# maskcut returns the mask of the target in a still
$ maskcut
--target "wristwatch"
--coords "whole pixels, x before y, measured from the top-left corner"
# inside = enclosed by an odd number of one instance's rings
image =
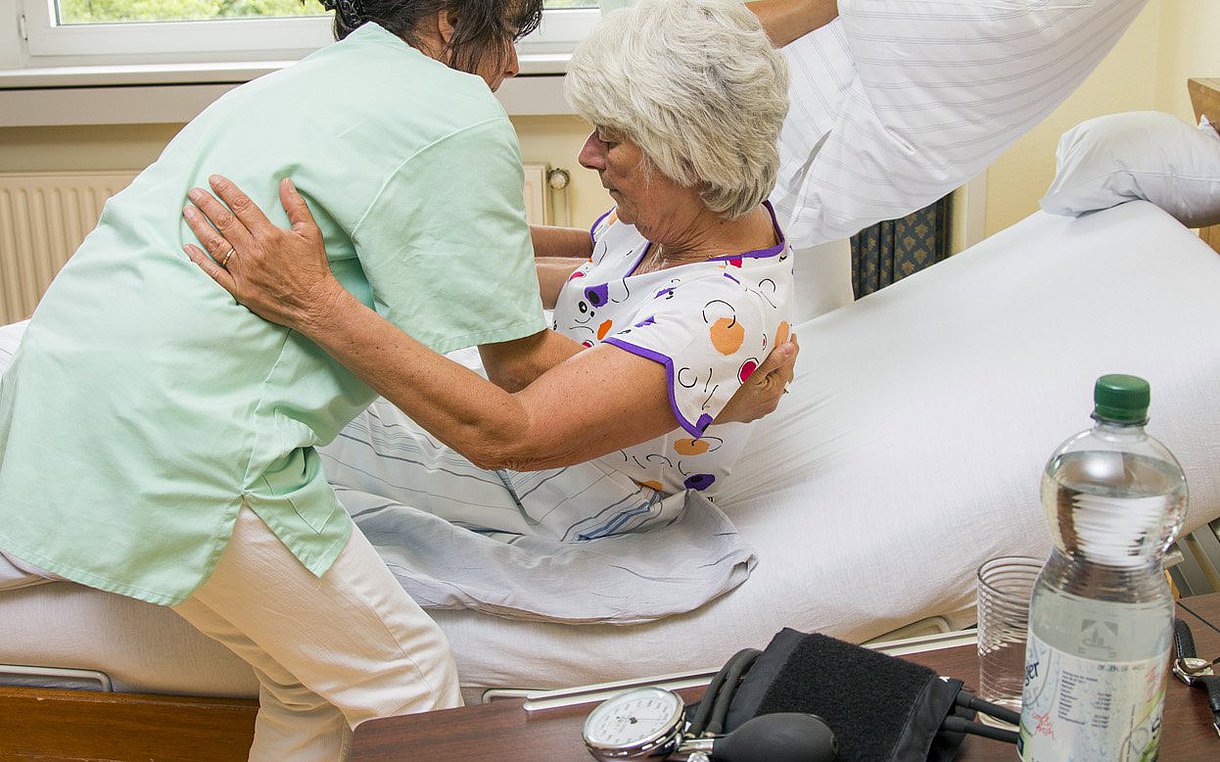
[[[1215,674],[1212,661],[1197,657],[1195,643],[1187,622],[1174,618],[1174,641],[1176,656],[1173,663],[1173,674],[1190,686],[1205,689],[1212,714],[1212,725],[1220,737],[1220,677]]]

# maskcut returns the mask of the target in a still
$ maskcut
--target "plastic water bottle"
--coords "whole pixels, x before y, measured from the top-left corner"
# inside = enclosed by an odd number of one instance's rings
[[[1144,431],[1150,395],[1147,381],[1128,375],[1106,375],[1097,380],[1094,392],[1094,427],[1067,440],[1050,458],[1042,479],[1041,496],[1056,546],[1036,582],[1031,601],[1019,741],[1020,757],[1027,762],[1061,760],[1109,762],[1157,759],[1173,620],[1173,601],[1163,570],[1164,553],[1177,536],[1186,515],[1187,489],[1182,469],[1169,451]]]

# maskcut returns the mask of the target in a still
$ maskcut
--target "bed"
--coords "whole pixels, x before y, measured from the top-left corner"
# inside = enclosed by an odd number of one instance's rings
[[[983,559],[1006,552],[1044,556],[1050,543],[1038,498],[1039,472],[1059,441],[1088,424],[1092,380],[1103,372],[1130,372],[1149,378],[1153,391],[1151,429],[1182,461],[1192,491],[1186,532],[1220,516],[1220,406],[1214,405],[1214,383],[1220,375],[1220,346],[1213,337],[1220,320],[1220,258],[1194,234],[1148,202],[1133,202],[1075,219],[1038,213],[989,240],[876,294],[798,326],[802,347],[797,378],[777,414],[764,421],[719,504],[756,551],[759,563],[742,586],[694,612],[638,626],[568,625],[508,620],[468,611],[437,611],[434,615],[452,642],[465,688],[551,688],[714,667],[742,646],[760,646],[784,626],[862,641],[930,617],[952,629],[973,622],[973,571]],[[168,610],[60,581],[0,594],[0,663],[102,671],[116,690],[206,696],[256,696],[256,680],[245,664],[193,631]],[[0,329],[0,358],[19,338],[19,325]]]

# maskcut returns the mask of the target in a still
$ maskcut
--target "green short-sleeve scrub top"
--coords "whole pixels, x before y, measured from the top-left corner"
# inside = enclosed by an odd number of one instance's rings
[[[523,203],[523,174],[517,139],[506,114],[482,78],[448,69],[371,22],[292,66],[227,93],[179,133],[156,162],[107,203],[98,225],[51,285],[29,325],[11,368],[0,382],[0,550],[72,581],[159,604],[178,604],[206,579],[226,546],[243,499],[313,574],[324,574],[349,537],[351,522],[325,481],[313,445],[327,442],[375,397],[373,391],[304,337],[254,316],[185,257],[182,245],[196,240],[181,218],[187,191],[217,172],[231,178],[282,226],[288,225],[278,199],[278,180],[289,175],[308,202],[324,233],[332,269],[347,289],[399,327],[438,352],[519,338],[545,329]]]

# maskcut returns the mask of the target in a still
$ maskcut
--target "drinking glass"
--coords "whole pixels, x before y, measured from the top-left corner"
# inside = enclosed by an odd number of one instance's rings
[[[1002,556],[987,561],[978,568],[977,599],[979,680],[977,695],[983,699],[1019,712],[1021,707],[1029,604],[1034,585],[1043,565],[1043,560],[1024,556]],[[979,721],[987,721],[992,719],[980,713]],[[992,720],[990,724],[1003,724],[997,720]]]

